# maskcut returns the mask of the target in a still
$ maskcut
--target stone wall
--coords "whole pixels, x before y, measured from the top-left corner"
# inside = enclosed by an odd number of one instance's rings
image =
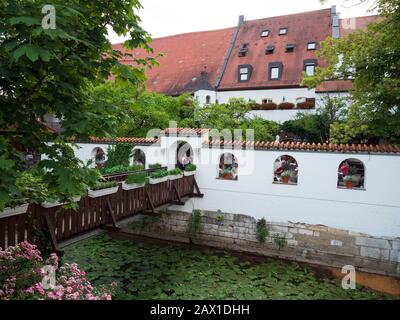
[[[321,265],[341,268],[345,265],[353,265],[360,271],[400,277],[400,238],[379,238],[343,230],[331,228],[323,225],[311,225],[296,223],[267,222],[269,233],[265,243],[259,243],[256,234],[257,219],[246,215],[206,211],[202,211],[203,230],[189,240],[194,243],[213,247],[222,248],[280,258]],[[163,239],[188,242],[187,226],[189,217],[188,213],[172,211],[164,211],[154,218],[139,216],[135,221],[126,225],[121,229],[124,231]],[[279,248],[273,239],[276,235],[285,238],[287,243],[283,248]]]

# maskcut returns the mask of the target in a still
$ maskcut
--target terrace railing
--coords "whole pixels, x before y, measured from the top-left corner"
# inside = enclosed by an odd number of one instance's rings
[[[61,252],[58,243],[86,233],[93,230],[110,225],[116,228],[117,221],[139,214],[156,214],[155,209],[161,206],[169,204],[184,204],[183,199],[189,197],[202,197],[194,176],[187,176],[177,179],[126,191],[120,187],[116,193],[96,198],[84,197],[79,201],[77,210],[67,209],[60,207],[44,208],[40,205],[30,204],[27,213],[2,218],[0,212],[0,247],[4,248],[15,245],[23,241],[28,241],[35,244],[38,240],[35,230],[39,229],[47,231],[50,236],[54,251]]]

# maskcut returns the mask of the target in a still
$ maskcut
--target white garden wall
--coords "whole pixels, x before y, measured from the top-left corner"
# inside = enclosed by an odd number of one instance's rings
[[[202,199],[193,198],[183,207],[174,208],[190,212],[193,208],[214,211],[219,209],[225,212],[246,214],[258,218],[265,217],[268,221],[285,222],[295,222],[311,224],[321,224],[331,227],[382,237],[400,237],[400,199],[398,186],[400,182],[400,155],[317,152],[250,150],[239,150],[199,148],[199,143],[205,138],[191,137],[162,137],[161,146],[136,146],[146,153],[146,165],[157,162],[170,167],[174,165],[176,141],[188,141],[194,150],[194,161],[198,166],[196,177],[200,188],[204,195]],[[337,189],[337,174],[340,163],[347,158],[356,158],[363,162],[365,167],[365,190]],[[273,163],[280,155],[290,155],[296,159],[298,164],[298,185],[273,184]],[[217,179],[219,159],[224,152],[231,152],[237,157],[239,164],[239,180],[235,181]],[[106,152],[108,144],[80,144],[76,152],[77,156],[85,162],[91,158],[92,149],[101,146]]]

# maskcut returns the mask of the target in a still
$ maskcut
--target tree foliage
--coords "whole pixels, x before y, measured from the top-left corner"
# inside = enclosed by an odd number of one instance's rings
[[[400,0],[377,0],[374,7],[381,16],[377,22],[370,24],[367,30],[356,30],[347,37],[338,39],[329,38],[322,43],[322,47],[319,54],[330,66],[326,68],[318,68],[314,77],[305,78],[303,83],[310,87],[315,87],[324,80],[353,79],[353,87],[352,94],[353,104],[344,123],[332,125],[332,132],[335,142],[348,142],[354,140],[370,141],[382,138],[392,142],[400,142],[400,35],[397,31],[400,27]]]
[[[89,174],[75,157],[70,146],[64,144],[71,137],[86,138],[92,135],[103,136],[115,132],[121,113],[118,107],[92,98],[87,92],[91,85],[101,83],[113,73],[118,82],[139,86],[145,80],[144,67],[156,64],[154,58],[136,59],[137,67],[124,66],[119,61],[123,53],[113,49],[107,37],[109,27],[119,35],[128,35],[129,39],[125,44],[128,48],[141,47],[150,52],[149,35],[139,26],[140,20],[136,13],[141,6],[138,0],[101,0],[95,1],[55,0],[50,3],[56,8],[56,29],[43,29],[42,24],[42,7],[48,2],[41,0],[13,0],[0,2],[0,127],[1,131],[0,140],[0,210],[10,201],[10,194],[24,165],[21,149],[16,147],[16,141],[25,148],[36,149],[48,158],[40,164],[47,172],[44,178],[54,192],[63,194],[68,197],[80,192]],[[45,115],[50,114],[60,119],[64,130],[58,134],[51,134],[42,121]],[[64,161],[68,168],[60,166],[59,160]]]

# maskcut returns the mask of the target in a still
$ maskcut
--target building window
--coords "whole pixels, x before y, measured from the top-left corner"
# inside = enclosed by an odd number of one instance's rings
[[[310,42],[308,42],[307,46],[307,50],[316,50],[316,42],[312,41]]]
[[[251,76],[252,70],[252,66],[250,65],[239,65],[238,70],[238,81],[241,82],[245,82],[249,81]]]
[[[241,48],[239,50],[239,57],[243,57],[246,56],[246,55],[248,51],[248,44],[243,44]]]
[[[365,169],[364,165],[360,160],[356,159],[346,159],[339,165],[337,186],[339,188],[343,188],[361,190],[365,190]]]
[[[269,35],[269,30],[265,30],[261,31],[261,32],[260,36],[263,37],[268,37]]]
[[[273,54],[274,52],[275,47],[274,45],[270,45],[266,47],[266,49],[265,53],[268,54]]]
[[[286,35],[288,31],[288,28],[284,27],[282,28],[280,28],[279,33],[279,35]]]
[[[304,71],[305,71],[307,76],[313,76],[315,73],[315,69],[317,65],[317,60],[315,59],[304,60]]]
[[[210,104],[211,102],[211,98],[208,94],[206,97],[206,104]]]
[[[262,99],[262,104],[269,104],[273,103],[273,100],[270,98],[264,98],[266,99]]]
[[[273,182],[275,183],[284,184],[297,185],[298,181],[298,165],[296,160],[292,157],[288,155],[284,155],[277,158],[274,163],[274,178]]]
[[[285,49],[286,52],[293,52],[295,48],[296,45],[294,44],[286,44]]]
[[[281,62],[274,62],[269,64],[269,80],[280,80],[282,75],[283,66]]]
[[[220,179],[229,180],[238,180],[238,162],[236,158],[233,154],[229,153],[225,153],[220,156],[219,170],[219,174],[218,178]]]

